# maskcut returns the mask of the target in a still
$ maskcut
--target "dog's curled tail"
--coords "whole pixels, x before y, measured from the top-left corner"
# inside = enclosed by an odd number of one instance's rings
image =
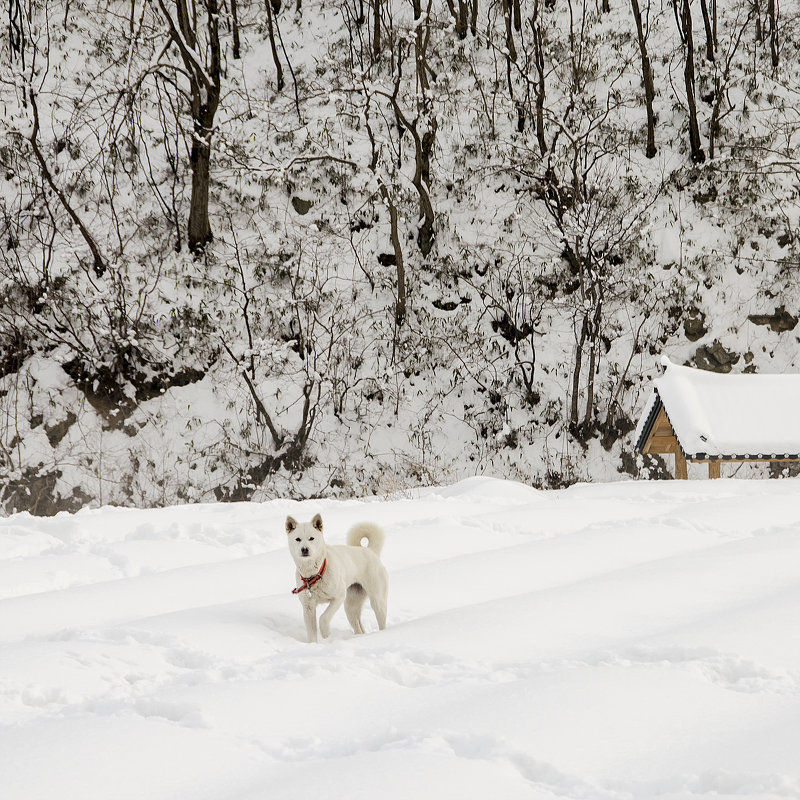
[[[379,556],[382,550],[385,539],[385,533],[377,524],[369,522],[356,523],[348,532],[347,537],[347,544],[353,546],[360,546],[363,539],[367,538],[369,548]]]

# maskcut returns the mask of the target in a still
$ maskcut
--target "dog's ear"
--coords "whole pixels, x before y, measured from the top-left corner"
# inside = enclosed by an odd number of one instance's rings
[[[296,520],[292,516],[287,516],[285,525],[287,534],[290,534],[297,528],[298,524]]]
[[[312,525],[317,531],[322,532],[323,526],[322,518],[320,514],[316,514],[312,520]]]

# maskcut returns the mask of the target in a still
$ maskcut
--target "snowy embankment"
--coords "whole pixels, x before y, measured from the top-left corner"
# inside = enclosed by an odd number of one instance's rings
[[[724,798],[800,797],[800,482],[674,482],[576,486],[564,491],[540,492],[509,482],[473,478],[457,485],[386,500],[289,502],[181,507],[144,511],[107,508],[47,519],[19,515],[0,522],[0,784],[4,800],[106,800],[316,798]],[[365,608],[366,636],[354,637],[341,610],[329,641],[307,645],[283,528],[286,513],[304,519],[322,511],[329,542],[340,543],[350,523],[372,518],[388,531],[384,560],[390,572],[389,625],[383,633]]]

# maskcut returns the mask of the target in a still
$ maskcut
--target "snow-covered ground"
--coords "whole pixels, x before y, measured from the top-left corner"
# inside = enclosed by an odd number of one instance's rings
[[[3,800],[106,800],[314,798],[671,798],[800,798],[800,482],[697,481],[579,485],[563,491],[540,492],[512,482],[477,479],[384,499],[189,506],[144,511],[106,508],[46,519],[17,515],[0,522],[0,790]],[[329,641],[307,645],[283,528],[287,512],[302,520],[321,510],[330,542],[341,542],[350,523],[375,519],[388,531],[384,559],[390,572],[389,625],[382,633],[366,608],[367,636],[355,637],[339,611]]]

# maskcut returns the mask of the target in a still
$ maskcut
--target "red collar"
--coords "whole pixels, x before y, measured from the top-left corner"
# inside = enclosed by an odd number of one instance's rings
[[[327,560],[325,559],[318,573],[308,578],[301,576],[299,576],[304,585],[298,587],[292,590],[292,594],[297,594],[305,590],[310,592],[311,587],[321,581],[325,573],[327,565]]]

